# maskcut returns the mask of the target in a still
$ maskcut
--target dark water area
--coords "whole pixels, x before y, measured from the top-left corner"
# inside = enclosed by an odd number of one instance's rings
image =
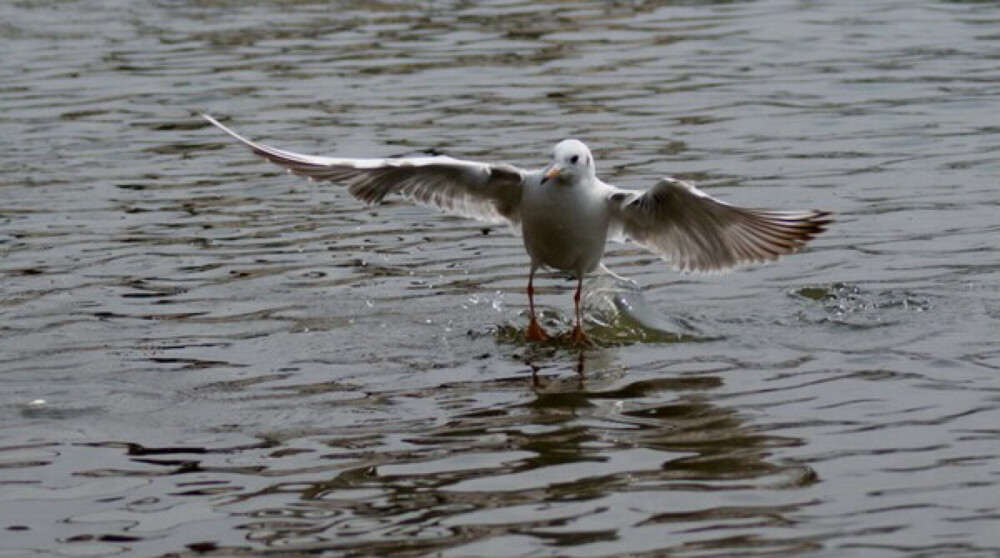
[[[0,7],[0,556],[643,556],[992,557],[1000,553],[1000,110],[1000,7],[994,2],[900,1],[620,2],[255,2],[11,0]],[[739,205],[834,210],[837,223],[804,251],[779,263],[718,276],[688,276],[631,245],[612,245],[607,266],[641,285],[641,292],[590,283],[587,326],[602,342],[586,350],[524,344],[515,333],[526,325],[527,258],[516,234],[397,201],[367,209],[337,186],[307,183],[255,158],[197,117],[209,111],[251,138],[300,152],[363,157],[428,151],[539,168],[558,139],[580,137],[593,149],[601,177],[619,186],[643,188],[669,173]],[[570,328],[573,283],[548,274],[536,282],[546,319],[555,330]]]

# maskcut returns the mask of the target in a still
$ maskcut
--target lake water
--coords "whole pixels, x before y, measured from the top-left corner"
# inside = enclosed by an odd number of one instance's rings
[[[994,557],[1000,550],[1000,61],[1000,10],[995,2],[921,0],[706,2],[681,1],[311,2],[9,0],[0,8],[0,556],[641,556]],[[309,184],[255,158],[197,117],[202,110],[271,145],[308,153],[377,156],[432,151],[538,168],[555,142],[571,135],[589,142],[606,181],[642,189],[664,174],[695,181],[712,194],[741,205],[834,210],[837,222],[805,251],[772,265],[707,277],[681,275],[640,249],[616,244],[605,262],[643,287],[617,296],[624,313],[613,313],[599,282],[590,284],[588,325],[600,342],[587,350],[522,344],[514,332],[525,326],[527,259],[515,234],[401,202],[366,209],[338,186]],[[548,274],[537,282],[546,319],[553,330],[568,330],[574,283]],[[659,333],[627,322],[658,322]]]

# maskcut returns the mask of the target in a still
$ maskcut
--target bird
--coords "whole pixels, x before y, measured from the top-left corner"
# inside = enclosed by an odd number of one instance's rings
[[[434,207],[446,213],[519,228],[530,263],[526,290],[530,319],[523,336],[530,342],[546,342],[552,338],[538,323],[534,300],[534,276],[542,267],[570,273],[577,282],[574,296],[575,322],[569,340],[580,345],[590,342],[581,325],[581,290],[585,276],[599,269],[611,273],[601,262],[608,240],[631,241],[660,257],[681,272],[722,272],[741,265],[771,262],[799,250],[832,223],[832,213],[821,210],[773,210],[738,207],[708,195],[687,181],[664,176],[646,190],[630,190],[608,184],[597,177],[595,160],[589,148],[579,139],[564,139],[554,146],[548,166],[528,171],[507,163],[490,163],[459,159],[444,155],[379,158],[345,158],[307,155],[279,149],[245,138],[206,113],[201,116],[259,156],[298,176],[345,185],[349,194],[368,205],[378,204],[389,194],[398,194],[416,203]]]

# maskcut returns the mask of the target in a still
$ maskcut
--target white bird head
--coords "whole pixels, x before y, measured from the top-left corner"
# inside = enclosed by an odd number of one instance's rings
[[[543,182],[553,181],[565,184],[572,184],[584,178],[594,178],[596,174],[595,165],[590,151],[584,143],[575,139],[568,139],[562,141],[555,146],[552,157],[552,162],[545,172]]]

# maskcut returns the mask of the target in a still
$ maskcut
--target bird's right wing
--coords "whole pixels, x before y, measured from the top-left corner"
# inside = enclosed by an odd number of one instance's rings
[[[418,203],[433,206],[447,213],[494,223],[517,223],[520,219],[520,204],[526,172],[509,164],[489,164],[440,156],[397,158],[334,158],[305,155],[278,149],[252,141],[238,134],[208,115],[202,115],[205,119],[251,149],[256,154],[292,173],[318,181],[344,183],[351,195],[369,204],[379,203],[388,193],[398,193]]]
[[[663,178],[647,191],[632,191],[609,187],[607,198],[612,214],[612,230],[659,255],[682,271],[718,272],[743,264],[767,262],[799,250],[831,222],[829,212],[812,210],[796,211],[772,211],[737,207],[712,197],[688,183],[670,178]]]

